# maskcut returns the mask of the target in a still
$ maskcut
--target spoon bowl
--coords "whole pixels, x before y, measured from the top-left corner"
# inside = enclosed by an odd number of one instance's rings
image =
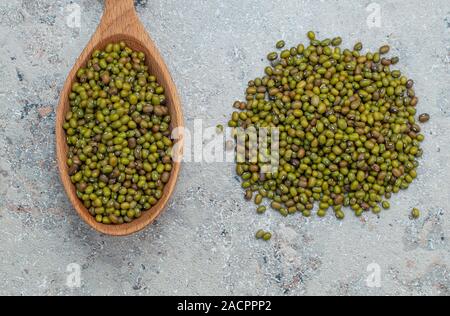
[[[136,13],[133,0],[105,0],[104,14],[96,31],[76,62],[70,73],[62,90],[56,116],[56,147],[57,161],[61,179],[69,199],[80,216],[84,221],[96,230],[107,235],[118,236],[130,235],[143,229],[154,221],[164,210],[175,188],[180,169],[180,161],[174,161],[169,182],[165,185],[162,197],[150,210],[143,211],[141,217],[128,224],[116,225],[107,225],[97,222],[77,196],[76,187],[72,184],[69,174],[69,169],[66,162],[68,150],[64,128],[65,116],[69,109],[69,96],[72,86],[77,81],[76,73],[80,68],[85,67],[93,52],[97,49],[104,49],[107,44],[123,41],[133,50],[143,52],[146,57],[146,63],[149,68],[149,73],[156,76],[159,82],[165,89],[167,106],[172,119],[171,124],[171,130],[184,127],[180,100],[175,85],[167,68],[157,49],[139,19]],[[180,155],[183,145],[183,139],[178,139],[175,143],[178,150],[175,154]]]

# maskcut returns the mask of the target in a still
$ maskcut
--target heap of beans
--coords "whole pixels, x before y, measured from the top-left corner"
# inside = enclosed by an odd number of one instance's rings
[[[398,57],[386,57],[390,50],[390,46],[383,46],[376,52],[362,53],[363,45],[358,43],[351,49],[341,49],[342,38],[319,40],[313,32],[308,32],[309,44],[285,49],[284,40],[275,45],[281,52],[272,52],[267,56],[272,65],[265,68],[265,76],[249,81],[245,102],[234,103],[235,110],[229,123],[229,127],[256,128],[277,128],[280,133],[279,147],[280,163],[277,173],[261,173],[262,161],[237,163],[237,174],[243,179],[242,186],[246,191],[245,197],[257,204],[259,213],[264,213],[266,209],[262,204],[265,199],[269,200],[272,208],[285,215],[300,213],[307,217],[311,215],[314,205],[318,204],[317,216],[324,217],[331,208],[338,219],[345,218],[344,207],[350,207],[357,217],[368,211],[378,213],[390,207],[389,200],[392,195],[408,188],[417,176],[418,159],[423,154],[420,144],[424,139],[416,119],[418,99],[413,88],[414,82],[392,67],[400,61]],[[430,118],[428,114],[422,114],[419,122],[426,122]],[[248,159],[248,142],[246,153]]]
[[[123,43],[110,43],[103,51],[98,50],[94,52],[86,67],[77,72],[77,82],[73,84],[72,91],[69,96],[70,108],[66,116],[65,128],[69,147],[67,163],[72,182],[76,187],[78,196],[93,217],[99,222],[105,224],[120,224],[129,223],[141,216],[142,212],[154,206],[162,196],[164,187],[169,180],[172,167],[171,151],[173,143],[170,137],[170,117],[164,93],[164,88],[158,84],[156,77],[149,74],[145,61],[145,54],[131,49]]]

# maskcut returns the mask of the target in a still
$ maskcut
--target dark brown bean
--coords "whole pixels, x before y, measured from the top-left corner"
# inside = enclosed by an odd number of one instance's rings
[[[78,171],[78,167],[79,169],[78,165],[75,164],[73,165],[69,168],[69,175],[71,176],[75,175]]]
[[[419,121],[422,123],[425,123],[429,121],[430,119],[430,115],[426,113],[423,114],[422,113],[419,117]]]
[[[411,79],[407,81],[406,88],[409,89],[413,88],[414,84],[414,81]]]
[[[137,145],[137,142],[135,138],[129,138],[128,141],[128,147],[131,149],[135,149]]]

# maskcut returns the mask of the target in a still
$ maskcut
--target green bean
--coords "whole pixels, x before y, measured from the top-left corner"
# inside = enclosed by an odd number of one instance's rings
[[[358,52],[362,50],[363,46],[364,45],[360,42],[356,43],[354,47],[354,51],[358,51]]]
[[[255,203],[256,205],[260,205],[261,204],[263,200],[263,196],[259,194],[257,195],[256,195],[255,199]]]
[[[255,236],[258,240],[259,239],[263,238],[263,236],[267,233],[263,230],[258,230]]]
[[[267,58],[269,61],[273,61],[277,59],[278,58],[278,54],[275,52],[271,52],[273,53],[269,53],[267,56]]]
[[[386,45],[385,45],[381,47],[379,51],[379,53],[383,55],[389,53],[390,49],[390,46]]]
[[[216,126],[216,133],[218,134],[222,134],[224,131],[224,126],[220,124]]]
[[[285,47],[285,41],[281,40],[276,43],[276,47],[277,49],[281,49]]]
[[[309,31],[307,34],[307,37],[312,41],[316,39],[316,36],[314,32],[313,31]]]
[[[265,206],[261,206],[257,208],[257,213],[262,214],[266,212],[267,208]]]
[[[420,210],[416,208],[414,208],[411,213],[411,215],[413,219],[417,219],[420,218]]]
[[[345,216],[344,212],[341,210],[337,211],[335,214],[337,219],[342,220],[346,217]]]
[[[267,241],[271,240],[272,236],[273,235],[269,232],[268,232],[264,234],[263,239],[265,241]]]

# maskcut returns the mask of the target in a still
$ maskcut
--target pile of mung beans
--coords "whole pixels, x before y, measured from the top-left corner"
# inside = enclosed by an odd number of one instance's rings
[[[157,81],[156,77],[149,74],[145,61],[145,53],[131,50],[124,42],[108,44],[104,50],[95,50],[85,68],[77,70],[77,83],[74,83],[69,97],[70,109],[66,115],[65,129],[69,148],[67,160],[71,180],[76,187],[78,197],[97,222],[105,224],[120,224],[129,223],[141,216],[143,212],[155,205],[162,196],[164,187],[169,180],[172,168],[171,150],[173,143],[170,137],[170,117],[163,88]]]
[[[306,217],[311,216],[316,204],[318,217],[325,217],[331,208],[338,219],[345,219],[344,208],[349,207],[356,216],[371,211],[376,214],[390,207],[389,199],[396,193],[409,188],[417,176],[418,159],[423,153],[420,144],[425,139],[416,120],[418,98],[414,90],[414,82],[392,66],[399,63],[399,57],[387,57],[391,47],[383,46],[376,52],[363,53],[363,43],[358,43],[351,49],[341,49],[342,38],[319,40],[314,32],[308,32],[309,44],[285,49],[285,41],[280,41],[275,46],[282,52],[271,52],[267,57],[271,64],[265,70],[265,76],[249,81],[245,102],[237,101],[234,105],[235,110],[228,124],[231,128],[279,129],[279,169],[274,173],[261,173],[263,161],[250,162],[236,163],[237,174],[241,177],[246,199],[252,200],[258,205],[257,212],[261,214],[267,211],[263,201],[268,200],[272,208],[284,216],[301,213]],[[427,113],[419,116],[421,124],[431,119]],[[419,210],[415,209],[411,215],[415,218],[420,216]],[[248,136],[245,155],[249,156]],[[256,237],[261,238],[265,233],[262,229]]]

